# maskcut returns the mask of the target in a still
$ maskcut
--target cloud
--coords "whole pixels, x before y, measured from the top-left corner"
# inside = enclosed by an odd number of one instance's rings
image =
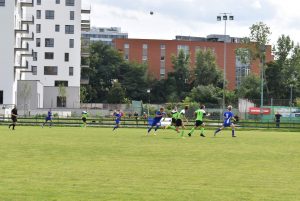
[[[236,20],[228,22],[227,33],[233,36],[241,37],[249,35],[249,27],[256,22],[262,21],[271,27],[273,44],[282,33],[289,35],[294,39],[300,41],[300,35],[299,31],[300,25],[298,21],[300,14],[298,10],[300,3],[295,0],[288,0],[284,1],[278,0],[209,0],[211,1],[203,0],[143,0],[83,0],[83,4],[91,4],[92,8],[91,21],[93,26],[105,27],[118,26],[128,33],[130,37],[143,38],[174,39],[175,35],[186,35],[205,36],[209,34],[223,34],[224,30],[223,22],[217,22],[216,17],[219,13],[226,12],[231,12],[234,16]],[[154,11],[154,15],[149,15],[149,11]]]

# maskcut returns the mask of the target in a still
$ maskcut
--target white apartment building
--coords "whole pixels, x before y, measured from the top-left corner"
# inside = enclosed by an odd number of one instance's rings
[[[18,107],[31,109],[40,108],[76,108],[80,106],[81,43],[81,32],[82,26],[81,13],[87,13],[81,10],[81,0],[0,0],[0,21],[2,28],[0,36],[0,104],[17,104]]]

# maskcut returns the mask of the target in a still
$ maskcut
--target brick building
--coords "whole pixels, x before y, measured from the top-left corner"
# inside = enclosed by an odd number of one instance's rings
[[[242,44],[240,43],[238,38],[232,38],[228,36],[224,39],[217,35],[211,35],[206,38],[177,36],[175,40],[138,39],[114,39],[115,48],[123,53],[125,60],[141,63],[147,63],[149,68],[148,72],[158,79],[165,79],[168,73],[173,71],[173,66],[171,60],[171,55],[176,55],[181,48],[186,53],[190,54],[191,65],[194,66],[196,58],[195,58],[197,50],[201,49],[204,50],[210,49],[215,53],[217,65],[223,70],[224,58],[224,40],[226,40],[226,49],[227,53],[226,64],[226,76],[228,83],[228,88],[232,90],[239,86],[242,77],[246,76],[251,72],[258,75],[260,71],[259,65],[259,61],[255,61],[250,65],[242,64],[235,53],[235,49],[242,47]],[[271,61],[273,58],[271,54],[271,46],[267,46],[266,53],[266,62]]]

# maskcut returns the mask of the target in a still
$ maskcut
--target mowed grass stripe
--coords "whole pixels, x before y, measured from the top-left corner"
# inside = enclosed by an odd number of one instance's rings
[[[299,191],[300,187],[299,150],[300,137],[299,133],[258,131],[237,131],[237,138],[232,138],[230,130],[222,131],[217,137],[213,137],[213,130],[206,132],[207,138],[200,138],[198,131],[190,138],[181,138],[172,130],[159,130],[157,136],[145,136],[146,129],[128,129],[122,128],[112,132],[110,128],[63,128],[17,127],[17,131],[11,131],[6,127],[0,127],[1,154],[0,169],[0,200],[179,200],[202,200],[221,201],[258,200],[277,200],[283,201],[300,200]]]

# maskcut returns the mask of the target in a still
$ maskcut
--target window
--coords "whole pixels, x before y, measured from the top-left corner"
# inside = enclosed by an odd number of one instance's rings
[[[52,52],[45,52],[45,59],[54,59],[54,53]]]
[[[41,38],[36,38],[36,47],[40,47],[41,46],[40,39]]]
[[[68,87],[68,81],[60,81],[56,80],[55,83],[55,87],[60,87],[61,86]]]
[[[60,25],[55,25],[55,32],[59,32],[60,30]]]
[[[69,39],[69,48],[74,48],[74,39]]]
[[[54,39],[52,38],[46,38],[45,41],[45,47],[54,47]]]
[[[54,19],[54,10],[46,10],[45,13],[45,18],[48,19]]]
[[[32,75],[37,75],[37,66],[32,66]]]
[[[64,59],[66,63],[67,62],[69,61],[69,53],[65,53]]]
[[[3,104],[3,91],[0,91],[0,104]],[[1,4],[0,3],[0,5],[1,5]]]
[[[74,67],[69,67],[69,76],[73,76],[74,74]]]
[[[129,46],[130,48],[129,44],[124,44],[124,58],[125,60],[129,60]]]
[[[66,6],[74,6],[75,5],[75,1],[73,0],[65,0],[66,2]]]
[[[41,33],[41,24],[36,24],[36,33]]]
[[[37,10],[36,13],[36,19],[41,19],[41,10]]]
[[[37,61],[37,56],[38,56],[37,52],[33,52],[33,61]]]
[[[74,25],[65,25],[65,34],[74,34]]]
[[[37,5],[41,5],[41,0],[37,0],[37,4],[36,2]]]
[[[0,0],[0,6],[5,6],[5,0]]]
[[[142,59],[144,62],[148,60],[148,45],[147,44],[143,44],[142,48],[143,47]]]
[[[74,12],[75,11],[70,11],[70,20],[74,20],[75,17]]]
[[[44,75],[57,75],[58,73],[58,67],[56,66],[44,66]]]
[[[60,4],[60,0],[56,0],[56,4]]]
[[[64,96],[57,96],[57,107],[66,107],[66,97]]]

